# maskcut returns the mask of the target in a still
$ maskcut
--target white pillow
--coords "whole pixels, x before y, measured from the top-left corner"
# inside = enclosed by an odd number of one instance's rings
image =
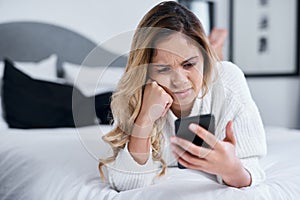
[[[117,84],[121,77],[125,71],[125,68],[117,67],[95,67],[78,65],[70,63],[65,62],[62,66],[65,76],[66,82],[75,86],[86,96],[93,96],[104,92],[111,91],[115,90]]]
[[[57,59],[57,55],[53,54],[47,58],[38,62],[14,62],[15,67],[21,71],[28,75],[32,78],[42,80],[48,81],[57,82],[56,67]]]

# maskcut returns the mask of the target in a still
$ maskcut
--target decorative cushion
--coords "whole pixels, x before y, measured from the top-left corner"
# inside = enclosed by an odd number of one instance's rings
[[[77,127],[91,125],[98,123],[108,123],[111,118],[107,118],[110,112],[110,100],[111,92],[103,93],[98,96],[86,97],[75,87],[69,84],[65,84],[34,79],[16,68],[12,62],[5,58],[5,66],[3,78],[2,95],[2,101],[5,120],[11,128],[45,128],[68,127]]]

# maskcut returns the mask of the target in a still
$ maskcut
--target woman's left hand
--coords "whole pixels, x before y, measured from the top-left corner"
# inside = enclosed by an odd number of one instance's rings
[[[229,121],[226,127],[226,136],[224,140],[219,140],[211,133],[206,130],[200,126],[195,124],[190,125],[190,130],[196,134],[206,142],[211,148],[200,147],[188,141],[175,136],[171,136],[172,150],[179,163],[187,168],[199,170],[209,173],[219,175],[223,178],[223,181],[230,185],[235,186],[238,181],[238,185],[246,186],[251,184],[251,177],[249,173],[244,169],[241,162],[235,153],[236,139],[235,139],[231,121]],[[241,180],[243,184],[240,183]]]

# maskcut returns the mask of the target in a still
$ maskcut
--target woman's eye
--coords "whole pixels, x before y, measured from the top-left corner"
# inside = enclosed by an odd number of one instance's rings
[[[196,63],[186,63],[182,66],[185,68],[189,68],[192,67],[196,65]]]
[[[168,67],[164,67],[157,70],[158,73],[162,73],[170,71],[170,68]]]

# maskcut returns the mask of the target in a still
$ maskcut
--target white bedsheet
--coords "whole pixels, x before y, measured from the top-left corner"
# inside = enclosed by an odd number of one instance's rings
[[[98,162],[96,158],[109,154],[108,148],[101,140],[101,132],[106,132],[112,127],[106,126],[93,126],[77,129],[70,128],[26,130],[10,129],[0,131],[0,200],[36,200],[62,199],[66,200],[85,199],[144,199],[262,199],[298,199],[300,195],[300,160],[299,156],[300,150],[300,131],[278,128],[267,128],[268,155],[261,162],[266,172],[267,178],[265,182],[257,186],[238,189],[218,184],[212,176],[191,170],[182,170],[175,168],[169,169],[167,173],[157,184],[147,187],[118,193],[105,184],[101,182],[98,171]]]

